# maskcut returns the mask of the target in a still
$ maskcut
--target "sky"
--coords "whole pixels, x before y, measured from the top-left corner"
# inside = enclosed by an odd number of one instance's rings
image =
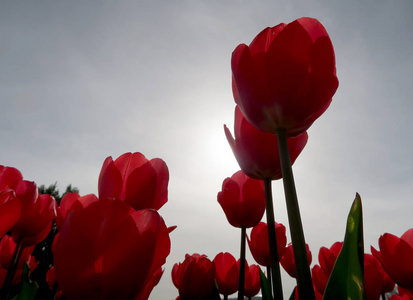
[[[224,123],[232,130],[235,104],[232,96],[230,59],[232,52],[239,43],[249,44],[261,30],[305,16],[317,18],[327,29],[335,49],[339,87],[328,110],[308,129],[309,141],[293,167],[305,236],[316,264],[319,248],[343,239],[347,215],[357,191],[361,196],[363,207],[365,249],[370,254],[370,245],[378,248],[378,239],[385,231],[399,236],[412,227],[413,191],[412,129],[413,125],[413,18],[413,1],[402,1],[269,1],[216,1],[108,1],[18,1],[0,0],[0,165],[18,167],[25,179],[48,185],[56,182],[62,192],[68,184],[78,187],[81,195],[97,192],[97,180],[104,159],[109,156],[116,158],[126,152],[141,152],[149,159],[159,157],[165,161],[170,171],[169,201],[160,211],[167,225],[179,226],[171,235],[172,245],[161,281],[151,294],[153,300],[175,299],[178,293],[172,283],[170,274],[173,264],[183,261],[186,253],[202,253],[212,259],[220,252],[229,252],[239,258],[239,229],[230,226],[216,198],[224,180],[240,169],[224,136]],[[272,183],[276,220],[288,227],[282,181]],[[283,271],[284,295],[289,295],[296,283]],[[253,262],[247,249],[248,263]]]

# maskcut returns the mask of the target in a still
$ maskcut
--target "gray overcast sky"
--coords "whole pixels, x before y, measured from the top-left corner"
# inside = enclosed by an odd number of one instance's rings
[[[309,130],[309,142],[293,167],[306,238],[316,260],[319,248],[343,239],[346,218],[356,192],[361,193],[364,209],[365,248],[368,253],[371,244],[376,247],[380,235],[387,231],[399,236],[412,226],[413,165],[412,161],[413,95],[413,34],[413,1],[162,1],[22,1],[0,0],[0,19],[0,164],[17,167],[26,179],[48,185],[57,181],[61,191],[70,183],[79,188],[81,194],[97,193],[97,180],[102,163],[107,156],[117,157],[125,152],[141,152],[148,158],[161,157],[170,169],[169,201],[160,211],[168,225],[179,225],[172,235],[172,249],[167,261],[163,278],[150,297],[155,300],[174,299],[179,294],[172,284],[170,274],[173,264],[183,260],[185,253],[203,253],[212,258],[223,250],[239,256],[239,231],[229,225],[216,199],[223,180],[239,169],[225,138],[223,124],[233,127],[234,102],[232,98],[230,60],[232,52],[239,43],[248,43],[264,28],[305,16],[317,18],[327,28],[336,51],[337,69],[340,86],[329,109]],[[276,220],[288,226],[281,181],[273,183]],[[291,292],[295,282],[283,273],[285,295]]]

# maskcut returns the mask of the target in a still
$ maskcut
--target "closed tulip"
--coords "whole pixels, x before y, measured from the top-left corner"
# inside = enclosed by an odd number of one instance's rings
[[[281,265],[284,269],[291,277],[296,278],[297,274],[296,273],[295,261],[293,253],[293,248],[291,242],[287,247],[283,256],[280,260]],[[309,264],[311,264],[312,260],[312,255],[310,250],[307,244],[306,243],[306,247]]]
[[[313,282],[316,289],[320,294],[324,294],[324,292],[335,263],[340,252],[343,244],[343,242],[335,242],[330,248],[324,247],[320,248],[318,256],[318,260],[320,265],[316,265],[312,268],[312,272]]]
[[[375,300],[379,299],[383,289],[384,279],[381,269],[382,268],[379,261],[371,254],[364,254],[364,287],[366,298],[366,300]]]
[[[100,198],[106,198],[116,199],[127,202],[136,210],[150,208],[158,210],[167,202],[169,176],[169,172],[167,166],[163,160],[158,158],[147,160],[143,154],[137,152],[135,153],[126,153],[122,155],[114,161],[110,156],[104,162],[99,177],[98,189]]]
[[[178,263],[174,265],[171,273],[173,282],[179,293],[180,300],[202,300],[212,296],[215,283],[215,266],[213,262],[208,259],[206,255],[195,254],[192,255],[186,254],[185,259],[182,263]]]
[[[274,134],[261,131],[256,128],[246,120],[238,106],[236,106],[235,113],[234,139],[226,126],[224,127],[226,136],[240,167],[245,174],[252,178],[259,179],[265,179],[278,180],[282,177],[277,138]],[[288,144],[290,155],[292,165],[298,156],[306,145],[308,138],[307,132],[304,133],[295,138],[288,138]]]
[[[244,292],[246,297],[250,298],[256,296],[259,292],[261,288],[260,279],[260,267],[257,265],[249,265],[246,261],[245,276],[245,288]]]
[[[22,206],[21,214],[19,219],[12,229],[12,233],[13,239],[17,242],[22,242],[23,247],[34,245],[40,242],[47,237],[51,229],[53,219],[55,218],[56,212],[56,201],[51,195],[47,194],[38,195],[36,183],[24,180],[22,180],[17,184],[15,192],[21,202]]]
[[[77,193],[68,193],[63,196],[63,197],[60,202],[60,204],[58,208],[57,209],[56,218],[55,220],[57,229],[60,231],[61,227],[62,227],[67,215],[70,211],[75,209],[78,208],[83,208],[83,204],[81,202],[77,201],[80,197],[81,196]],[[94,197],[92,197],[92,201],[97,199]],[[84,203],[84,198],[83,201]]]
[[[13,190],[8,189],[6,190],[0,191],[0,239],[14,226],[19,219],[21,212],[21,202],[16,196]]]
[[[222,186],[222,191],[217,194],[218,201],[222,208],[226,216],[228,221],[232,226],[240,228],[244,227],[248,228],[256,225],[260,222],[265,210],[265,196],[263,182],[259,180],[252,179],[245,175],[242,171],[238,171],[230,178],[225,179]]]
[[[327,109],[338,86],[338,81],[336,74],[334,50],[329,35],[321,23],[315,19],[309,18],[300,18],[289,24],[280,24],[272,28],[266,28],[258,34],[249,46],[241,44],[234,50],[231,60],[234,98],[247,120],[257,128],[267,132],[275,133],[278,128],[286,128],[288,136],[296,136],[306,131],[317,118]]]
[[[395,282],[403,288],[413,290],[413,228],[406,231],[400,238],[392,234],[386,233],[379,238],[379,245],[381,256],[381,262],[384,269]]]
[[[239,266],[236,260],[232,254],[226,252],[218,253],[214,259],[215,269],[215,277],[218,288],[220,294],[228,296],[234,293],[238,290],[239,278]]]
[[[266,223],[260,222],[259,224],[253,227],[251,231],[250,238],[247,237],[247,239],[251,253],[255,261],[259,264],[266,267],[271,265],[271,260],[269,250],[268,231]],[[278,257],[281,258],[285,251],[287,241],[286,234],[286,230],[285,226],[280,223],[275,222],[276,234],[278,253]]]
[[[126,202],[106,198],[100,199],[93,195],[89,195],[76,199],[84,206],[71,210],[67,215],[53,248],[54,262],[56,277],[64,296],[68,299],[132,299],[138,296],[144,289],[155,273],[164,263],[170,251],[170,242],[168,230],[162,218],[157,211],[150,209],[136,211]]]
[[[18,182],[22,180],[24,178],[23,177],[20,171],[15,168],[0,165],[0,190],[10,189],[14,190],[16,187]]]
[[[18,220],[20,216],[21,212],[21,202],[16,196],[14,191],[19,181],[21,181],[23,178],[22,174],[16,169],[12,167],[8,167],[0,165],[0,238],[10,230],[15,224]]]

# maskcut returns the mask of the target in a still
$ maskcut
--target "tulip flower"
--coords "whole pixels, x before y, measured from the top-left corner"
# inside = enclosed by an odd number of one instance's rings
[[[259,223],[265,211],[265,196],[262,181],[257,180],[247,177],[242,171],[238,171],[230,178],[226,178],[223,183],[221,192],[219,192],[217,197],[219,203],[223,209],[228,221],[232,226],[240,228],[245,227],[253,227]]]
[[[214,263],[208,259],[206,255],[194,254],[192,255],[186,254],[185,259],[182,263],[178,263],[174,265],[171,273],[173,282],[179,293],[180,300],[200,300],[205,299],[211,296],[213,292],[215,283],[215,267]]]
[[[7,273],[12,263],[12,259],[17,245],[10,236],[6,235],[1,239],[0,246],[0,289],[2,288],[6,278]],[[16,270],[13,277],[11,284],[13,285],[17,284],[21,281],[25,262],[27,263],[31,271],[35,269],[38,263],[36,263],[34,257],[31,255],[34,249],[34,244],[33,246],[27,247],[23,250],[17,263]]]
[[[1,190],[10,189],[15,190],[17,183],[23,179],[23,177],[20,171],[15,168],[11,167],[7,167],[0,165],[0,192]]]
[[[215,279],[218,287],[219,293],[225,296],[230,295],[234,293],[238,290],[239,266],[234,256],[229,253],[225,252],[226,253],[220,252],[222,253],[217,254],[213,261],[215,265]]]
[[[344,242],[335,242],[329,249],[325,247],[321,247],[319,253],[318,258],[320,265],[327,274],[329,277],[333,269],[334,265],[341,250],[343,243]]]
[[[406,289],[400,286],[397,287],[399,294],[399,295],[403,296],[407,296],[411,298],[408,299],[413,299],[413,290],[409,289]]]
[[[278,128],[285,128],[289,137],[296,136],[306,131],[317,118],[327,109],[338,86],[338,81],[336,74],[334,49],[327,32],[320,22],[315,19],[307,18],[300,18],[289,24],[280,24],[272,28],[266,28],[258,34],[249,46],[242,44],[233,51],[231,64],[232,68],[233,90],[235,101],[239,106],[243,114],[251,124],[263,131],[275,133]]]
[[[290,243],[285,250],[284,254],[280,261],[280,262],[284,269],[291,277],[295,278],[297,277],[295,265],[295,260],[293,254],[293,247],[291,243]],[[312,255],[310,250],[309,249],[308,245],[306,245],[307,254],[309,263],[311,264],[312,259]]]
[[[20,199],[22,206],[21,214],[19,219],[12,229],[12,235],[16,243],[22,242],[23,247],[34,245],[45,239],[51,230],[52,222],[56,214],[56,201],[51,195],[47,194],[38,195],[36,183],[24,180],[21,180],[16,187],[16,196]]]
[[[6,190],[0,191],[0,239],[13,227],[20,218],[21,210],[21,202],[16,196],[13,190],[8,189]]]
[[[366,298],[366,300],[378,299],[381,294],[392,291],[394,287],[394,283],[388,282],[388,276],[382,268],[379,260],[370,254],[364,254],[364,287]],[[312,270],[314,285],[318,293],[323,294],[337,258],[342,248],[343,242],[336,242],[329,249],[321,246],[318,257],[320,265],[315,265]]]
[[[167,202],[169,176],[169,172],[167,166],[163,160],[158,158],[147,160],[143,154],[138,153],[126,153],[122,155],[114,161],[111,156],[105,159],[99,177],[98,192],[99,190],[99,198],[107,198],[116,199],[127,202],[136,210],[150,208],[158,210]]]
[[[83,208],[84,203],[83,205],[81,202],[77,201],[80,197],[81,196],[77,193],[68,193],[63,196],[63,197],[60,202],[60,204],[58,208],[57,209],[56,218],[55,220],[58,231],[60,231],[61,227],[62,227],[68,213],[72,210],[76,209],[76,208],[80,209]],[[91,197],[92,201],[97,199],[95,197]],[[82,201],[84,202],[84,198]]]
[[[313,279],[314,285],[316,289],[319,293],[324,294],[324,291],[327,285],[327,283],[333,269],[334,265],[341,250],[343,242],[335,242],[330,248],[322,247],[320,248],[318,256],[318,260],[320,265],[315,265],[312,270]]]
[[[234,130],[235,140],[232,136],[228,128],[224,126],[226,136],[239,165],[245,174],[252,178],[259,179],[266,179],[277,180],[282,178],[281,168],[278,147],[277,137],[271,133],[267,133],[257,129],[246,120],[238,106],[236,106],[235,113]],[[292,165],[306,144],[308,139],[308,135],[305,131],[304,133],[295,138],[288,138],[288,144]]]
[[[56,277],[64,296],[69,299],[133,299],[138,296],[150,281],[152,277],[164,263],[170,251],[170,242],[168,230],[161,216],[155,210],[147,209],[136,211],[126,202],[107,198],[99,199],[93,194],[76,199],[83,207],[72,210],[68,213],[53,248],[54,262]]]
[[[380,268],[382,268],[379,261],[371,254],[364,254],[364,287],[366,298],[366,300],[374,300],[379,299],[383,289],[384,278]]]
[[[384,269],[393,280],[400,286],[407,289],[413,290],[413,228],[408,230],[399,238],[393,234],[386,233],[379,238],[379,245],[381,257],[381,262]]]
[[[390,299],[391,300],[411,300],[412,298],[410,296],[406,295],[401,296],[399,295],[392,295]]]
[[[271,260],[269,250],[269,246],[267,224],[261,221],[259,224],[253,227],[250,234],[250,238],[247,237],[249,247],[252,255],[255,261],[259,264],[263,266],[267,267],[271,265]],[[278,257],[281,258],[285,251],[287,241],[286,232],[285,226],[280,223],[275,222],[276,234],[278,253]]]
[[[260,267],[257,265],[250,265],[249,267],[247,262],[245,262],[246,266],[245,279],[245,296],[249,298],[253,297],[258,294],[261,288],[260,277]]]

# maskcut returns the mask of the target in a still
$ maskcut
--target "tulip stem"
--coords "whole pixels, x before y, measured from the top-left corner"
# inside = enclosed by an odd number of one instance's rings
[[[272,292],[272,281],[271,270],[271,266],[266,266],[267,274],[267,278],[270,292],[271,290]]]
[[[4,298],[1,298],[8,300],[10,297],[10,291],[17,268],[18,264],[19,261],[24,247],[22,245],[22,239],[20,239],[16,244],[15,250],[14,250],[13,254],[8,271],[5,279],[4,282],[2,294],[3,294]]]
[[[238,300],[243,300],[244,298],[245,275],[245,266],[246,246],[246,227],[244,226],[242,227],[241,228],[241,236],[240,257],[240,264],[239,283],[238,296]]]
[[[311,276],[308,259],[305,240],[298,202],[294,180],[288,146],[287,136],[285,128],[279,128],[276,132],[279,150],[285,196],[291,236],[292,241],[294,258],[296,267],[299,299],[307,299],[311,300],[315,299],[314,291]]]
[[[275,300],[283,300],[282,286],[279,261],[277,243],[276,236],[275,221],[273,205],[272,190],[271,183],[271,179],[267,178],[264,181],[265,198],[266,206],[267,227],[268,233],[269,247],[271,263],[271,276],[269,273],[267,277],[272,278],[272,282],[273,295]],[[270,283],[271,279],[269,279]]]

